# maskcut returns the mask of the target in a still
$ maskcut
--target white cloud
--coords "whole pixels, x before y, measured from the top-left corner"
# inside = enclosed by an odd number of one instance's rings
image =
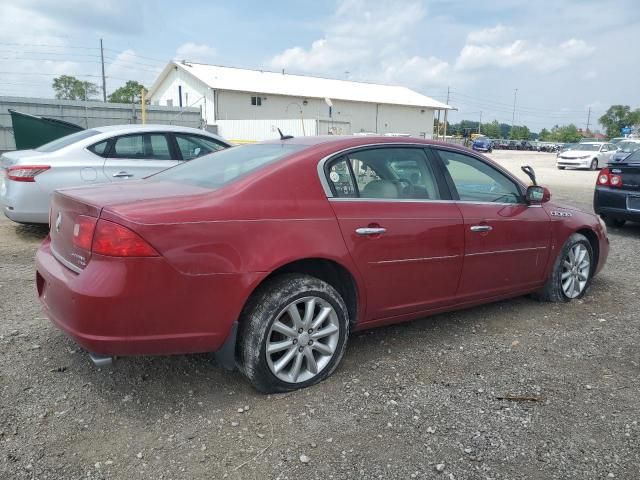
[[[350,71],[350,78],[374,81],[400,81],[401,72],[408,70],[416,71],[416,66],[442,68],[440,61],[432,57],[426,58],[407,55],[404,51],[410,35],[424,19],[426,13],[421,2],[414,0],[392,3],[380,1],[368,2],[361,0],[343,0],[339,5],[322,38],[313,41],[309,47],[296,46],[289,48],[274,56],[268,62],[272,68],[289,70],[342,77],[346,71]],[[420,72],[420,79],[432,78],[428,72]]]
[[[503,41],[510,37],[514,29],[505,26],[499,23],[494,27],[470,32],[467,36],[467,44],[475,44],[492,45]]]
[[[206,44],[198,44],[190,42],[187,42],[178,47],[176,51],[176,60],[186,60],[188,61],[206,63],[211,62],[216,55],[216,49]]]
[[[484,45],[466,44],[461,51],[456,61],[455,69],[461,71],[477,70],[490,67],[507,68],[525,66],[533,69],[538,72],[543,73],[551,72],[567,66],[576,60],[589,57],[596,49],[582,40],[573,38],[555,46],[547,46],[540,43],[533,44],[524,40],[517,40],[505,45]]]
[[[450,82],[452,73],[449,63],[433,56],[427,58],[418,56],[414,56],[405,60],[396,61],[385,66],[384,73],[386,82],[400,84],[410,84],[414,86],[429,85],[427,86],[446,85]]]

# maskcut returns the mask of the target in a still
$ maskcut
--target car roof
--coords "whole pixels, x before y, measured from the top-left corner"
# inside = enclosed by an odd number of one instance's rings
[[[130,133],[155,131],[162,130],[160,131],[179,132],[203,134],[217,136],[205,130],[176,125],[158,124],[122,124],[120,125],[110,125],[91,128],[93,130],[103,133]]]
[[[373,136],[325,135],[313,136],[295,137],[286,139],[267,140],[259,143],[276,144],[285,144],[298,145],[310,147],[318,146],[337,147],[346,148],[366,145],[385,144],[397,143],[400,144],[443,144],[443,142],[439,142],[422,138],[386,136],[380,135]]]

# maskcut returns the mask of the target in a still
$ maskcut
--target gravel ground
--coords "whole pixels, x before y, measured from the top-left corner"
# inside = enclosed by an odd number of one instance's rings
[[[353,335],[341,366],[332,377],[318,386],[290,394],[265,396],[253,391],[240,374],[223,372],[206,355],[121,359],[111,369],[96,369],[82,351],[44,318],[35,295],[33,254],[46,232],[42,229],[20,226],[0,219],[0,479],[86,479],[341,478],[552,479],[640,478],[640,359],[638,340],[640,304],[638,289],[640,226],[612,230],[609,262],[584,299],[564,305],[541,304],[525,297]],[[540,182],[550,186],[556,199],[590,210],[596,172],[555,170],[555,155],[497,151],[492,156],[515,172],[523,162],[535,166]],[[532,397],[527,402],[499,399],[510,395]]]

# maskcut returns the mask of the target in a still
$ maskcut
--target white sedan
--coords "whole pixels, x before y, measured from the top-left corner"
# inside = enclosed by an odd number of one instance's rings
[[[66,187],[123,181],[129,179],[140,179],[165,169],[200,156],[232,146],[219,137],[202,130],[185,127],[165,125],[120,125],[100,127],[81,131],[59,139],[32,150],[8,152],[0,156],[0,203],[5,216],[18,223],[48,223],[50,197],[55,190]]]
[[[597,170],[602,165],[606,165],[609,161],[611,157],[617,150],[616,146],[610,143],[600,142],[585,142],[574,145],[571,149],[558,154],[557,159],[557,168],[562,170],[568,167],[573,168],[587,168],[591,170]]]

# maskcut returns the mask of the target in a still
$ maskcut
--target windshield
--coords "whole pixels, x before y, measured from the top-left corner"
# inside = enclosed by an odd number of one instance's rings
[[[599,151],[600,147],[600,145],[596,144],[578,144],[571,148],[571,150],[582,151]]]
[[[630,155],[625,159],[624,160],[625,163],[640,163],[640,148]]]
[[[640,142],[626,141],[624,141],[619,143],[618,142],[617,146],[619,150],[625,153],[631,153],[636,151],[636,150],[640,149]]]
[[[285,144],[253,144],[234,147],[207,155],[198,158],[161,172],[149,178],[150,180],[183,182],[208,188],[220,187],[266,165],[277,161],[295,152],[304,149],[305,145]]]
[[[46,153],[53,152],[61,149],[78,141],[91,137],[100,133],[99,131],[95,130],[83,130],[78,132],[77,132],[45,144],[35,149],[36,151]]]

